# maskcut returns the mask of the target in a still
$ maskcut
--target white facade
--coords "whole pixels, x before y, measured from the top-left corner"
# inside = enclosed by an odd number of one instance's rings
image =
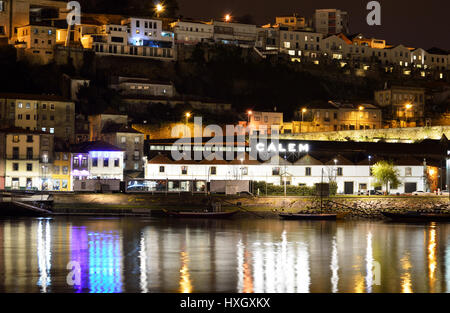
[[[254,47],[257,39],[257,35],[258,29],[256,25],[235,23],[231,23],[219,21],[213,21],[212,24],[214,28],[214,41],[225,44],[234,44],[243,47]]]
[[[172,29],[175,35],[175,42],[178,44],[191,45],[195,45],[202,42],[209,42],[213,40],[214,34],[214,25],[204,23],[196,22],[178,21],[171,24]]]
[[[122,21],[122,25],[127,26],[128,36],[128,44],[135,46],[159,46],[159,42],[163,42],[167,44],[165,47],[171,48],[173,45],[174,37],[172,32],[167,32],[162,30],[162,21],[155,19],[130,18]]]
[[[353,191],[352,194],[369,190],[373,190],[372,185],[375,179],[369,175],[370,167],[367,165],[346,165],[340,166],[338,163],[336,166],[320,165],[271,164],[270,161],[259,165],[253,164],[246,164],[245,160],[242,164],[216,164],[213,161],[208,164],[202,162],[195,164],[187,161],[185,165],[181,161],[174,163],[148,163],[145,170],[145,179],[152,180],[202,180],[206,181],[219,180],[245,180],[263,182],[276,185],[283,185],[285,177],[288,184],[297,186],[301,185],[312,186],[318,183],[325,182],[329,182],[329,177],[333,177],[338,184],[338,194],[344,194],[350,183]],[[391,189],[390,193],[405,193],[405,183],[411,183],[416,184],[416,190],[424,190],[424,166],[402,166],[400,165],[395,167],[399,172],[402,185],[397,189]]]

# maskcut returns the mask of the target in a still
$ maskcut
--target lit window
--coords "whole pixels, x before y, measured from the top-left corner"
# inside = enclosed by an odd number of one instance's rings
[[[54,128],[50,128],[50,133],[53,134],[54,132]]]

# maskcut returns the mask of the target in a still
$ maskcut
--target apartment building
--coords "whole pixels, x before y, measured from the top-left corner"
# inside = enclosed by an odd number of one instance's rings
[[[391,127],[412,127],[422,125],[424,124],[425,91],[424,88],[401,86],[393,86],[383,90],[375,91],[374,95],[375,103],[383,109],[384,119],[387,125]]]
[[[252,111],[247,112],[248,121],[240,121],[238,125],[249,128],[249,132],[252,136],[256,134],[265,135],[276,134],[282,132],[283,120],[283,113],[279,112],[270,112]]]
[[[123,169],[126,173],[139,172],[143,172],[143,167],[144,163],[143,159],[144,155],[144,145],[145,135],[125,125],[121,124],[110,123],[104,127],[102,131],[101,140],[109,143],[121,149],[124,153]]]
[[[291,122],[285,122],[283,125],[283,134],[291,133],[316,132],[327,132],[345,130],[351,130],[374,129],[382,128],[382,112],[380,108],[372,104],[360,102],[350,103],[343,103],[332,101],[326,102],[317,102],[311,103],[301,108],[296,114],[296,120]]]
[[[58,138],[71,142],[74,140],[75,118],[75,103],[58,96],[50,95],[16,94],[0,94],[0,120],[5,126],[18,127],[28,130],[37,130],[53,134]]]
[[[166,97],[170,98],[175,96],[175,90],[174,86],[171,82],[167,82],[153,81],[149,79],[145,78],[129,77],[119,77],[114,78],[112,83],[110,84],[110,88],[117,90],[121,94],[125,96],[133,96],[131,95],[140,96],[145,96]]]
[[[322,34],[308,31],[287,30],[280,28],[279,32],[280,38],[280,52],[288,53],[293,61],[297,59],[299,60],[303,56],[313,58],[318,58],[321,54],[321,46]]]
[[[57,191],[72,191],[72,186],[71,171],[72,173],[71,164],[71,155],[69,149],[55,148],[54,156],[54,160],[52,168],[51,176],[52,180],[52,189],[50,190]]]
[[[56,41],[56,28],[50,26],[30,25],[17,28],[17,32],[15,46],[18,50],[18,59],[25,58],[32,63],[39,64],[49,64],[54,58],[54,48]]]
[[[298,14],[294,14],[290,16],[280,16],[276,17],[275,22],[279,27],[286,27],[290,29],[288,30],[298,30],[307,27],[307,23],[305,17],[298,16],[300,15]]]
[[[203,22],[196,22],[192,21],[178,20],[178,21],[171,23],[170,26],[174,34],[176,44],[191,45],[195,45],[199,43],[208,43],[213,42],[214,34],[214,26]]]
[[[123,181],[123,152],[121,149],[103,141],[90,141],[71,146],[71,166],[72,170],[71,177],[74,188],[74,190],[78,189],[81,185],[80,181],[93,180],[112,180]]]
[[[66,10],[67,2],[62,1],[40,0],[2,0],[0,3],[0,39],[3,38],[7,39],[14,44],[16,35],[18,35],[18,28],[28,25],[45,21],[54,18],[60,18],[64,16],[63,10]]]
[[[53,135],[37,131],[26,130],[18,128],[9,128],[1,131],[6,134],[5,147],[6,145],[5,185],[5,189],[36,190],[52,190],[51,175],[51,168],[53,161]]]
[[[225,22],[214,20],[208,23],[214,27],[214,41],[218,43],[227,44],[232,44],[237,45],[241,47],[254,47],[257,37],[258,29],[256,25],[237,23]]]
[[[82,46],[86,49],[93,49],[97,55],[109,55],[133,57],[141,57],[164,60],[172,60],[175,58],[174,39],[174,33],[162,30],[162,21],[154,19],[132,18],[121,20],[121,25],[111,24],[107,24],[99,26],[86,25],[86,29],[78,27],[78,33]],[[61,43],[64,37],[64,30],[58,36]]]
[[[321,33],[325,35],[342,33],[347,34],[349,33],[349,17],[347,12],[336,9],[320,9],[315,11],[313,21],[314,19],[315,32]]]

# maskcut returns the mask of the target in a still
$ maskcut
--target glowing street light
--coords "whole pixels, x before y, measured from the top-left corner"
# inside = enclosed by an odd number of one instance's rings
[[[307,110],[306,108],[302,108],[301,112],[302,114],[302,120],[300,126],[300,134],[302,131],[302,126],[304,119],[304,115],[307,111]]]
[[[231,15],[230,14],[226,14],[224,18],[225,20],[225,22],[230,22],[231,20]]]
[[[163,13],[165,9],[163,5],[160,3],[159,3],[155,6],[155,10],[157,14],[158,19],[159,18],[161,13]]]
[[[191,112],[190,114],[189,112],[185,114],[186,120],[186,124],[188,124],[188,121],[191,116]]]
[[[248,118],[248,123],[250,123],[250,118],[253,113],[252,110],[248,110],[247,112]]]
[[[359,112],[362,112],[365,108],[363,107],[365,106],[359,106],[358,108]],[[357,117],[356,130],[358,129],[359,115],[359,114],[358,112]]]
[[[409,123],[408,110],[411,110],[413,106],[411,103],[406,103],[405,106],[405,111],[406,123],[407,125],[406,124],[407,128]]]

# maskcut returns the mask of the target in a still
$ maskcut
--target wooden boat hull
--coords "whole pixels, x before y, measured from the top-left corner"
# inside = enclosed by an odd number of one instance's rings
[[[418,213],[420,212],[414,213],[400,213],[382,212],[383,215],[393,220],[401,221],[414,222],[427,222],[431,221],[444,222],[450,222],[450,214],[444,213]]]
[[[337,214],[302,214],[284,213],[280,213],[279,215],[282,219],[289,220],[336,220],[337,218]]]
[[[180,218],[213,218],[211,219],[218,218],[227,218],[231,217],[237,213],[238,213],[238,211],[222,212],[193,212],[185,211],[187,212],[177,211],[170,211],[164,210],[164,211],[168,216]]]

